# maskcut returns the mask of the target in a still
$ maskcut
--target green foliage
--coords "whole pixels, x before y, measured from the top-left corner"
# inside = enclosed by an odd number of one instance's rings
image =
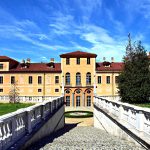
[[[150,62],[146,53],[146,51],[142,45],[141,46],[141,42],[136,43],[133,45],[131,45],[131,42],[129,38],[129,43],[126,49],[126,55],[124,58],[124,68],[122,72],[119,76],[119,82],[118,86],[119,90],[119,93],[121,97],[121,101],[131,103],[146,103],[149,101],[150,95]]]
[[[82,111],[69,111],[65,112],[65,117],[70,118],[86,118],[93,117],[93,112],[88,111],[84,111],[80,110]],[[80,114],[81,115],[78,114],[79,112]],[[77,113],[77,114],[76,115],[76,113]]]
[[[150,108],[150,103],[146,103],[142,104],[134,104],[137,106],[141,107]]]
[[[8,113],[13,112],[21,108],[24,108],[34,105],[33,103],[15,103],[17,104],[11,103],[0,103],[0,116]]]

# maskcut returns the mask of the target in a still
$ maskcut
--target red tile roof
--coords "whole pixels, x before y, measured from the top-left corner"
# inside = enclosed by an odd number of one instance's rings
[[[85,58],[90,57],[91,58],[95,58],[98,56],[96,54],[92,53],[84,52],[80,51],[76,51],[74,52],[63,54],[60,55],[61,58],[69,58],[67,57],[72,58],[77,58],[75,57]]]
[[[10,72],[50,72],[57,73],[61,72],[61,64],[59,63],[54,63],[54,68],[49,67],[46,63],[31,63],[30,62],[29,67],[26,68],[21,66],[21,64],[18,65],[15,69],[11,69]]]
[[[0,62],[9,62],[9,69],[16,67],[19,63],[19,62],[9,57],[5,56],[0,56]]]
[[[103,63],[96,63],[96,71],[122,71],[123,69],[124,63],[120,62],[112,62],[111,64],[110,62],[110,67],[108,66],[104,66]]]
[[[0,56],[0,61],[3,62],[11,60],[12,61],[19,62],[7,56]]]

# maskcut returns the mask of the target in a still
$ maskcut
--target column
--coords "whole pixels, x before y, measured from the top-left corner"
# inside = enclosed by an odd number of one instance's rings
[[[62,95],[64,95],[64,76],[62,76]]]
[[[96,75],[94,73],[94,96],[96,96]]]
[[[74,93],[72,93],[72,105],[74,108]]]
[[[85,105],[85,93],[83,93],[82,96],[82,103],[84,107]]]

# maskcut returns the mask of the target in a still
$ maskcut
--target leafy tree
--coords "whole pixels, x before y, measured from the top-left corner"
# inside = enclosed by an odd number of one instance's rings
[[[150,99],[150,60],[149,60],[145,50],[140,41],[139,42],[132,45],[131,42],[130,33],[129,35],[129,42],[126,48],[126,55],[123,60],[124,62],[124,68],[122,72],[119,76],[119,82],[118,86],[119,90],[119,93],[121,97],[121,101],[125,102],[134,103],[145,103],[149,101]]]
[[[18,86],[17,82],[13,82],[15,83],[11,84],[11,88],[9,92],[9,102],[12,103],[19,103],[20,99],[19,98],[19,90],[17,86]]]

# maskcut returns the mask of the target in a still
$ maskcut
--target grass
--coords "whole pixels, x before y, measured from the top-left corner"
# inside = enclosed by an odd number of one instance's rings
[[[143,107],[150,108],[150,103],[145,103],[143,104],[133,104],[140,107]]]
[[[19,103],[15,104],[11,103],[0,103],[0,116],[5,114],[13,112],[21,108],[24,108],[34,105],[33,103]]]
[[[69,111],[65,112],[65,117],[70,118],[84,118],[93,117],[93,112],[87,111]],[[79,115],[74,115],[71,113],[82,113]],[[83,116],[82,114],[83,112]]]

